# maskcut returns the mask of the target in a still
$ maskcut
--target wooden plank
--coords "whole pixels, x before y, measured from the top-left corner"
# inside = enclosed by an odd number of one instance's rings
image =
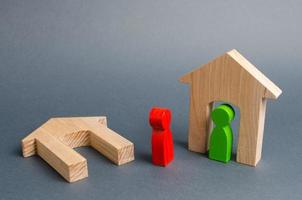
[[[83,178],[88,177],[87,160],[75,151],[58,140],[47,134],[43,134],[36,138],[37,154],[42,158],[50,165],[69,182],[74,182]]]
[[[126,139],[121,136],[112,130],[106,127],[98,127],[103,130],[96,132],[91,132],[90,136],[91,144],[92,147],[101,153],[114,163],[118,165],[121,165],[131,161],[134,160],[134,147],[133,143]]]

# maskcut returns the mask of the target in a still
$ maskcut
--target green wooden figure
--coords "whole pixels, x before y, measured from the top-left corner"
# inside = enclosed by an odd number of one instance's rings
[[[226,163],[231,159],[232,150],[233,136],[231,125],[231,121],[234,119],[235,115],[234,109],[229,105],[227,104],[222,104],[217,107],[212,111],[211,116],[212,119],[215,125],[216,125],[212,131],[210,138],[209,157],[210,159],[220,161]]]

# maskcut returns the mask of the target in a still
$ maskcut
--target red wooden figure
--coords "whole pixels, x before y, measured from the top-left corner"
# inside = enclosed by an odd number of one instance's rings
[[[174,151],[173,144],[172,133],[170,129],[171,118],[171,114],[170,110],[166,108],[161,108],[155,107],[151,109],[149,117],[149,122],[153,130],[152,131],[152,160],[153,164],[161,166],[166,166],[173,160],[174,156]]]

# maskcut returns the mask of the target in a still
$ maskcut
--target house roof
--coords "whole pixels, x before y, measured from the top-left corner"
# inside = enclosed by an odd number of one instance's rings
[[[264,97],[267,98],[276,99],[279,97],[282,92],[282,90],[270,80],[252,64],[237,51],[237,50],[234,49],[230,51],[226,53],[226,54],[232,58],[243,68],[259,82],[266,90]],[[198,71],[199,69],[204,67],[208,65],[204,65],[202,66],[197,68],[185,74],[179,78],[179,81],[183,83],[191,83],[191,74]],[[215,59],[218,59],[222,57],[219,57]]]

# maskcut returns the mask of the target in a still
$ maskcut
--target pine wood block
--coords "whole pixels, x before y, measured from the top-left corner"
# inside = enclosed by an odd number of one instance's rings
[[[74,148],[84,146],[91,146],[117,165],[121,165],[134,160],[134,147],[133,143],[107,127],[106,117],[74,117],[70,118],[52,118],[34,131],[22,140],[22,151],[25,158],[37,154],[42,158],[50,165],[69,182],[73,182],[88,177],[88,171],[86,159],[71,148]]]
[[[182,76],[179,81],[183,83],[189,84],[190,88],[189,132],[188,135],[188,142],[189,150],[204,153],[208,151],[208,140],[212,124],[211,125],[210,114],[214,102],[221,101],[235,105],[240,109],[240,121],[239,134],[237,149],[237,162],[253,166],[257,164],[261,158],[262,146],[265,118],[266,107],[267,99],[277,99],[282,92],[280,88],[271,81],[236,50],[231,50],[206,64]]]

